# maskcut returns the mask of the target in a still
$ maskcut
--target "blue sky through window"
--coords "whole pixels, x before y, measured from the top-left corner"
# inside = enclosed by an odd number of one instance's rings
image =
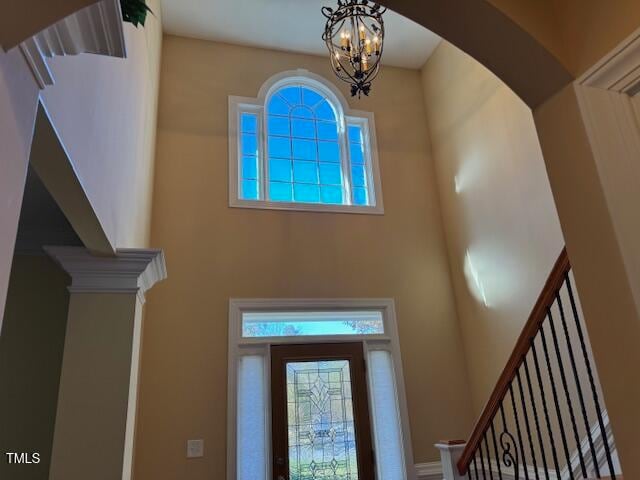
[[[323,95],[305,86],[287,86],[274,93],[269,99],[266,109],[270,200],[291,202],[344,204],[342,171],[340,167],[340,151],[338,121],[335,111]]]
[[[309,336],[344,335],[361,335],[384,334],[384,323],[381,311],[344,311],[342,312],[247,312],[243,313],[242,326],[242,335],[246,338],[256,337]]]
[[[239,113],[238,156],[238,197],[243,200],[261,200],[269,202],[276,202],[368,206],[372,204],[371,181],[367,125],[356,117],[341,117],[340,111],[325,94],[314,86],[303,84],[288,84],[278,89],[268,96],[263,110],[257,106],[242,108]]]

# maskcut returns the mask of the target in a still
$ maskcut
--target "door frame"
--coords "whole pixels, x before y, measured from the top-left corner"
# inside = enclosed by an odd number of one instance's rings
[[[272,299],[258,298],[249,299],[231,298],[229,304],[228,384],[227,393],[227,480],[237,480],[237,431],[236,417],[237,411],[237,377],[239,360],[244,355],[259,355],[265,358],[264,384],[266,393],[266,402],[265,406],[267,449],[265,453],[268,460],[272,458],[271,445],[271,402],[270,379],[271,345],[291,343],[333,343],[362,342],[367,363],[370,351],[385,351],[389,353],[392,361],[402,439],[402,447],[406,476],[406,480],[417,480],[413,456],[410,427],[394,300],[390,298],[324,298]],[[242,338],[242,312],[253,312],[322,311],[325,310],[338,311],[361,310],[380,311],[384,322],[385,334],[342,335],[295,337]],[[370,412],[372,410],[371,369],[367,368],[367,382]],[[272,478],[271,461],[267,461],[267,479]],[[375,424],[372,416],[373,441],[375,450]]]

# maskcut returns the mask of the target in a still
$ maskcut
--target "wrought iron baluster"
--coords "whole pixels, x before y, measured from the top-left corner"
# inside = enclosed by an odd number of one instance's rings
[[[557,456],[557,452],[549,415],[544,386],[541,374],[538,356],[535,344],[532,339],[531,348],[533,355],[536,374],[541,393],[541,397],[543,402],[543,406],[548,434],[550,439],[552,455],[556,472],[560,472],[559,464]]]
[[[487,456],[487,463],[490,479],[490,480],[494,480],[493,474],[493,470],[491,462],[491,456],[489,446],[487,440],[487,435],[486,430],[484,434],[483,433],[483,438]]]
[[[572,344],[570,339],[568,327],[561,297],[557,294],[557,301],[564,333],[565,337],[565,341],[569,356],[580,404],[583,421],[587,435],[588,441],[596,476],[600,479],[600,473],[595,448],[586,410],[584,397],[581,383],[577,369],[575,357]],[[587,478],[587,472],[582,453],[581,442],[578,442],[578,450],[580,453],[581,467],[584,478]]]
[[[483,480],[487,479],[485,467],[484,455],[482,443],[481,441],[478,447],[478,450],[480,457],[482,472],[483,476]]]
[[[527,360],[526,355],[523,362],[524,366],[525,376],[527,383],[529,396],[531,401],[537,435],[539,443],[545,474],[546,480],[550,480],[544,444],[541,432],[535,398],[533,392],[530,374]]]
[[[564,423],[560,408],[557,390],[549,353],[543,325],[541,325],[540,332],[543,348],[552,390],[553,399],[560,429],[562,443],[567,465],[569,465],[568,473],[571,480],[574,480],[573,473],[570,467],[571,464]],[[547,309],[547,318],[551,319],[552,315],[550,309]]]
[[[501,467],[500,457],[498,451],[498,445],[496,440],[496,436],[495,432],[494,423],[495,417],[491,422],[491,430],[494,449],[494,450],[496,461],[498,472],[499,480],[503,480],[502,474]]]
[[[588,375],[599,425],[603,441],[608,466],[610,474],[612,480],[616,479],[610,448],[602,415],[599,397],[596,387],[591,364],[586,347],[584,335],[577,310],[576,304],[569,275],[565,273],[565,279],[570,300],[571,307],[577,330]]]
[[[568,406],[571,424],[577,448],[581,468],[584,478],[587,477],[585,465],[581,447],[581,440],[578,432],[572,400],[569,393],[568,384],[564,368],[564,364],[559,346],[559,344],[554,319],[549,311],[549,323],[552,335],[552,338],[557,360],[566,401]],[[558,293],[556,293],[556,301],[560,303],[560,298]],[[572,468],[569,460],[568,464],[570,469]]]
[[[520,366],[516,371],[516,375],[520,399],[521,401],[523,414],[525,421],[525,426],[528,439],[529,446],[535,474],[536,480],[539,480],[539,475],[535,453],[534,445],[532,438],[529,417],[527,410],[526,405],[522,384],[520,372]],[[526,469],[526,465],[524,468]]]
[[[515,401],[515,397],[513,391],[513,386],[511,383],[509,386],[509,392],[514,416],[516,425],[516,431],[520,449],[520,453],[522,458],[523,469],[526,480],[529,480],[528,470],[526,466],[527,464],[524,445],[521,432],[518,412]]]
[[[516,442],[514,437],[508,430],[507,424],[506,422],[503,402],[500,405],[500,410],[503,427],[503,431],[500,435],[500,443],[502,451],[502,461],[506,467],[513,467],[514,471],[514,478],[519,480],[519,462]],[[511,452],[511,448],[513,448],[513,453]]]
[[[479,480],[478,472],[477,467],[476,457],[474,455],[473,462],[475,477],[476,478],[474,479]]]

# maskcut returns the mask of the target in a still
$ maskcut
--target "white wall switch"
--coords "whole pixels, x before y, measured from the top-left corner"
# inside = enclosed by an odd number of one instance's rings
[[[200,439],[194,439],[192,440],[187,440],[187,458],[199,458],[204,456],[204,440]]]

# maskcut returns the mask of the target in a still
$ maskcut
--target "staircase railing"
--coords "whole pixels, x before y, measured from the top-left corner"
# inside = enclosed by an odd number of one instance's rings
[[[615,479],[610,433],[606,430],[599,389],[592,364],[588,341],[585,336],[580,318],[580,308],[572,286],[571,267],[565,248],[553,268],[489,400],[477,423],[457,463],[459,475],[472,480],[530,479],[601,478],[605,474]]]

